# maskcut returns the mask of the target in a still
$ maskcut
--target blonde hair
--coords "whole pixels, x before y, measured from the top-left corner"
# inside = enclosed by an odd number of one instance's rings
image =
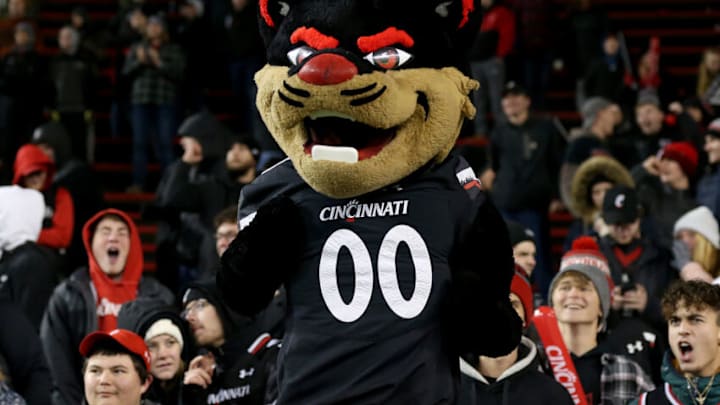
[[[706,60],[709,54],[714,54],[720,56],[720,48],[716,47],[712,47],[706,49],[703,53],[702,59],[698,69],[697,94],[698,97],[703,97],[708,88],[712,82],[718,75],[718,73],[709,72],[706,66]]]
[[[720,264],[718,260],[718,249],[713,246],[706,237],[695,231],[695,245],[692,252],[692,260],[700,265],[714,278],[720,276]]]

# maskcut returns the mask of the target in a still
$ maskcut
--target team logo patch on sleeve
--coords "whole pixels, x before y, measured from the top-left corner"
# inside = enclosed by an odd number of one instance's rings
[[[456,171],[456,176],[461,186],[469,193],[472,198],[476,198],[479,193],[484,190],[481,181],[477,177],[472,167],[467,167],[457,172]]]

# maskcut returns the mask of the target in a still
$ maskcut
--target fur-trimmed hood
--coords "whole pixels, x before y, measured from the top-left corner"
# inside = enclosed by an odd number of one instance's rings
[[[615,185],[622,185],[630,187],[634,187],[634,182],[629,172],[623,165],[613,158],[606,156],[595,156],[585,161],[578,169],[573,179],[571,187],[571,202],[570,209],[574,216],[581,218],[586,223],[591,223],[599,209],[592,205],[592,199],[590,194],[592,185],[596,183],[599,178],[603,178]]]

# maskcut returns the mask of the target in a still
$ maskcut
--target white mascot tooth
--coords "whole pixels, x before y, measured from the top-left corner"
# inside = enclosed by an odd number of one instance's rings
[[[321,145],[316,145],[312,147],[312,157],[314,161],[323,160],[350,163],[357,163],[359,159],[359,155],[357,149],[350,147],[331,146]]]

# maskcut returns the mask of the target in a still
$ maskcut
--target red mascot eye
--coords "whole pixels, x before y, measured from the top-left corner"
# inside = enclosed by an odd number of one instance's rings
[[[301,46],[288,52],[287,56],[290,62],[294,65],[299,65],[306,58],[316,52],[313,48],[306,46]]]
[[[412,55],[400,49],[392,47],[386,47],[368,54],[363,58],[372,64],[386,70],[395,69],[409,62],[413,57]]]

